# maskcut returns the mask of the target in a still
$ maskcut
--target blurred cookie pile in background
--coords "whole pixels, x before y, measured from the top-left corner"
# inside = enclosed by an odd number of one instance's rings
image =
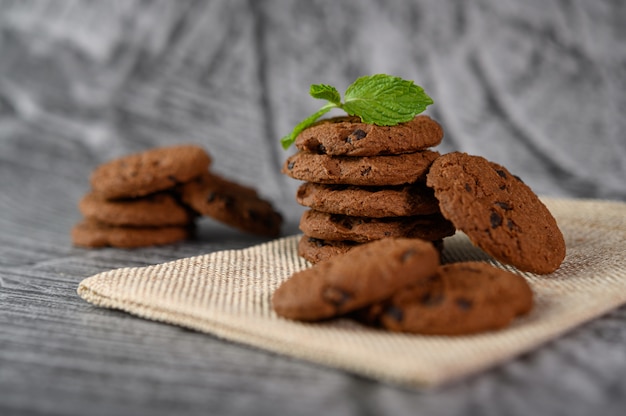
[[[207,216],[245,232],[271,237],[279,236],[283,218],[269,202],[261,198],[255,190],[224,178],[210,171],[212,159],[209,153],[201,147],[192,144],[156,148],[119,158],[100,165],[92,173],[90,179],[91,189],[79,202],[78,207],[84,219],[72,228],[73,245],[91,248],[112,246],[122,248],[128,248],[167,244],[190,238],[193,234],[196,219],[200,216]]]

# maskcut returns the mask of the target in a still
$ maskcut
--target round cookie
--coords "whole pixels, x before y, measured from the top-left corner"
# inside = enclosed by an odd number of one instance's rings
[[[503,328],[508,325],[515,317],[526,314],[532,309],[533,297],[531,288],[523,277],[481,262],[464,262],[450,264],[441,266],[435,275],[418,281],[398,291],[382,306],[374,306],[379,309],[379,320],[383,327],[395,331],[434,335],[462,335]]]
[[[92,220],[84,220],[73,227],[71,233],[73,244],[77,246],[92,248],[106,247],[131,248],[170,244],[188,238],[190,234],[190,228],[182,226],[146,227],[127,227],[106,225]]]
[[[362,244],[353,241],[345,240],[336,241],[319,239],[305,235],[303,235],[299,241],[298,246],[298,255],[301,257],[314,264],[327,260],[338,255],[344,254],[356,247]],[[431,242],[441,255],[444,247],[443,240],[435,240]]]
[[[172,195],[167,193],[158,193],[139,198],[118,200],[108,200],[100,198],[97,194],[92,192],[85,195],[79,202],[79,210],[85,218],[112,225],[149,226],[182,225],[188,224],[193,221],[194,215],[186,208],[176,201]]]
[[[282,217],[269,202],[260,198],[254,189],[232,182],[210,172],[205,174],[186,184],[182,188],[182,200],[197,212],[243,231],[264,236],[274,237],[280,234],[282,222]]]
[[[520,270],[541,274],[551,273],[559,267],[565,256],[566,249],[564,239],[555,219],[547,208],[528,186],[502,166],[478,156],[472,156],[465,153],[454,152],[440,157],[433,163],[427,178],[427,184],[435,190],[435,196],[439,200],[442,214],[447,218],[459,229],[466,233],[473,243],[501,262],[513,265]]]
[[[335,156],[371,156],[410,153],[429,148],[440,144],[443,137],[443,130],[439,124],[426,115],[419,115],[410,121],[393,126],[380,126],[361,122],[359,117],[339,117],[323,120],[306,129],[297,136],[295,144],[298,149],[310,152]]]
[[[298,255],[312,263],[318,263],[329,259],[338,255],[346,253],[360,244],[353,241],[332,241],[319,239],[305,235],[303,235],[299,241],[298,246]]]
[[[439,262],[439,254],[430,242],[414,239],[385,239],[356,247],[345,254],[317,264],[307,269],[295,273],[274,292],[272,299],[273,308],[279,316],[296,320],[311,321],[329,318],[343,314],[390,297],[394,292],[410,283],[427,277],[435,273]]]
[[[400,186],[386,187],[339,185],[328,185],[306,182],[299,187],[296,197],[298,203],[318,211],[354,216],[375,217],[375,218],[432,214],[439,212],[439,206],[432,189],[427,187],[422,183]]]
[[[199,146],[191,145],[179,145],[175,146],[154,148],[146,151],[125,156],[100,165],[91,174],[90,181],[94,192],[104,199],[113,199],[137,197],[172,188],[177,185],[188,181],[200,175],[207,170],[211,163],[211,159],[208,153]]]
[[[299,225],[301,231],[308,236],[324,240],[348,240],[362,243],[389,237],[419,238],[430,241],[438,240],[454,234],[455,230],[454,226],[439,214],[424,216],[378,218],[354,217],[337,214],[330,214],[308,209],[302,214]]]
[[[299,180],[317,183],[332,184],[344,184],[366,186],[384,186],[410,184],[424,179],[427,171],[433,161],[439,156],[438,152],[427,150],[418,152],[387,156],[355,157],[334,157],[300,151],[289,157],[285,162],[282,168],[282,173]]]

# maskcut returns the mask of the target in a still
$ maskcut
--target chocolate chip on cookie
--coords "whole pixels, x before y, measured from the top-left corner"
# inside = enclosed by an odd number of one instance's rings
[[[285,318],[308,321],[324,319],[344,314],[372,303],[388,298],[398,289],[435,273],[439,263],[439,254],[431,243],[415,239],[383,239],[374,242],[357,246],[345,254],[335,257],[294,274],[275,291],[272,298],[272,305],[277,314]]]
[[[107,199],[129,198],[147,195],[159,191],[169,189],[186,182],[200,175],[207,170],[211,163],[211,158],[205,150],[198,146],[192,145],[175,146],[155,148],[116,159],[98,166],[92,173],[90,180],[93,190],[100,198]]]
[[[325,154],[333,156],[371,156],[410,153],[436,146],[440,143],[443,137],[443,130],[439,124],[426,115],[420,115],[409,121],[393,126],[380,126],[361,122],[360,117],[339,117],[323,120],[306,129],[297,136],[295,144],[298,149],[314,153]]]
[[[516,266],[519,270],[542,274],[554,272],[561,264],[565,256],[566,249],[564,239],[555,219],[550,212],[528,186],[502,166],[480,157],[458,152],[453,152],[439,157],[433,163],[427,176],[427,185],[434,189],[442,214],[459,229],[466,233],[472,242],[501,262]]]
[[[462,262],[440,266],[436,273],[429,277],[415,282],[398,291],[388,301],[373,306],[365,316],[371,322],[377,319],[382,326],[389,330],[434,335],[461,335],[499,329],[509,325],[515,317],[526,314],[532,309],[533,297],[531,288],[522,276],[479,262]]]
[[[226,179],[217,174],[207,173],[186,184],[182,188],[182,200],[200,214],[205,215],[223,223],[247,232],[260,235],[273,237],[280,234],[282,219],[281,214],[274,209],[271,203],[261,198],[254,189],[247,187]]]

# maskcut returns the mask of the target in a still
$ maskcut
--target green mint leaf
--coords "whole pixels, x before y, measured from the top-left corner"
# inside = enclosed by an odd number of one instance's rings
[[[335,87],[324,84],[311,84],[309,93],[313,98],[326,100],[330,102],[312,115],[298,123],[290,134],[281,139],[282,146],[286,150],[293,144],[300,133],[314,123],[323,115],[333,108],[341,108],[349,114],[355,116],[359,116],[364,123],[388,126],[394,125],[412,120],[416,115],[424,111],[433,101],[420,86],[411,81],[404,80],[398,77],[382,74],[360,77],[348,87],[345,94],[344,103],[341,102],[341,96]]]
[[[310,86],[310,94],[313,98],[326,100],[336,105],[340,105],[341,99],[340,94],[335,87],[329,85],[323,84],[314,84]]]
[[[352,84],[347,89],[344,97],[345,103],[340,107],[349,114],[359,116],[364,123],[383,125],[392,125],[409,121],[425,110],[427,106],[433,104],[433,100],[426,94],[422,88],[410,81],[384,74],[360,77]]]
[[[294,143],[297,137],[301,132],[314,123],[323,115],[327,113],[332,108],[337,106],[333,103],[329,103],[312,115],[303,120],[297,124],[289,135],[283,137],[281,140],[282,147],[286,150]]]

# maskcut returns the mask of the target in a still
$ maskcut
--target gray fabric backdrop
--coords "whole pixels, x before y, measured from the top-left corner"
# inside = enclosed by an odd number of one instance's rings
[[[173,247],[132,252],[111,250],[89,252],[70,247],[69,230],[80,217],[75,204],[88,187],[88,174],[99,162],[153,146],[192,142],[205,146],[215,158],[214,170],[256,187],[282,209],[288,221],[285,233],[295,232],[301,209],[293,200],[298,183],[278,173],[282,162],[293,150],[283,151],[278,142],[295,124],[322,104],[307,95],[310,83],[331,83],[343,91],[358,76],[381,72],[415,80],[436,100],[427,111],[443,125],[446,133],[440,151],[460,150],[484,156],[514,171],[540,195],[626,199],[626,1],[491,0],[232,1],[0,1],[0,309],[4,335],[0,335],[0,405],[9,413],[24,410],[81,415],[80,407],[91,401],[103,405],[103,413],[151,408],[152,414],[166,414],[186,403],[199,412],[234,394],[236,383],[250,398],[222,412],[278,411],[271,403],[259,408],[255,400],[267,392],[293,412],[300,409],[292,394],[304,383],[309,386],[307,410],[321,399],[330,409],[363,414],[363,407],[351,400],[367,391],[372,408],[395,413],[421,406],[431,414],[525,412],[529,408],[547,414],[570,404],[569,414],[588,411],[603,404],[608,412],[624,405],[626,364],[622,345],[626,335],[625,309],[529,358],[437,395],[420,396],[223,343],[214,339],[93,309],[75,297],[75,286],[85,276],[115,267],[148,264],[224,248],[244,247],[259,241],[209,223],[200,232],[200,240]],[[562,387],[550,372],[566,373],[573,381]],[[181,351],[201,351],[205,361],[180,357]],[[96,393],[114,379],[121,389]],[[171,341],[152,351],[154,337]],[[534,399],[522,404],[516,395],[522,391]],[[191,388],[184,389],[172,381],[178,377]],[[164,407],[154,406],[165,389]],[[140,354],[141,347],[153,352],[152,359]],[[272,387],[261,387],[268,372]],[[237,363],[245,363],[251,371],[241,370]],[[205,375],[219,373],[208,383]]]
[[[626,199],[626,5],[620,1],[583,2],[490,0],[462,1],[281,1],[235,1],[2,2],[0,21],[0,131],[3,155],[12,153],[15,147],[32,147],[32,152],[45,154],[49,147],[63,146],[72,153],[87,152],[93,164],[124,153],[154,145],[193,141],[205,145],[219,159],[215,168],[266,188],[270,198],[290,199],[296,183],[278,175],[278,167],[286,155],[277,142],[294,124],[321,105],[308,96],[308,85],[321,82],[333,84],[342,91],[358,76],[381,72],[416,80],[436,101],[427,111],[444,125],[446,135],[440,151],[460,150],[485,156],[517,173],[540,194]],[[267,182],[281,184],[279,190]]]

